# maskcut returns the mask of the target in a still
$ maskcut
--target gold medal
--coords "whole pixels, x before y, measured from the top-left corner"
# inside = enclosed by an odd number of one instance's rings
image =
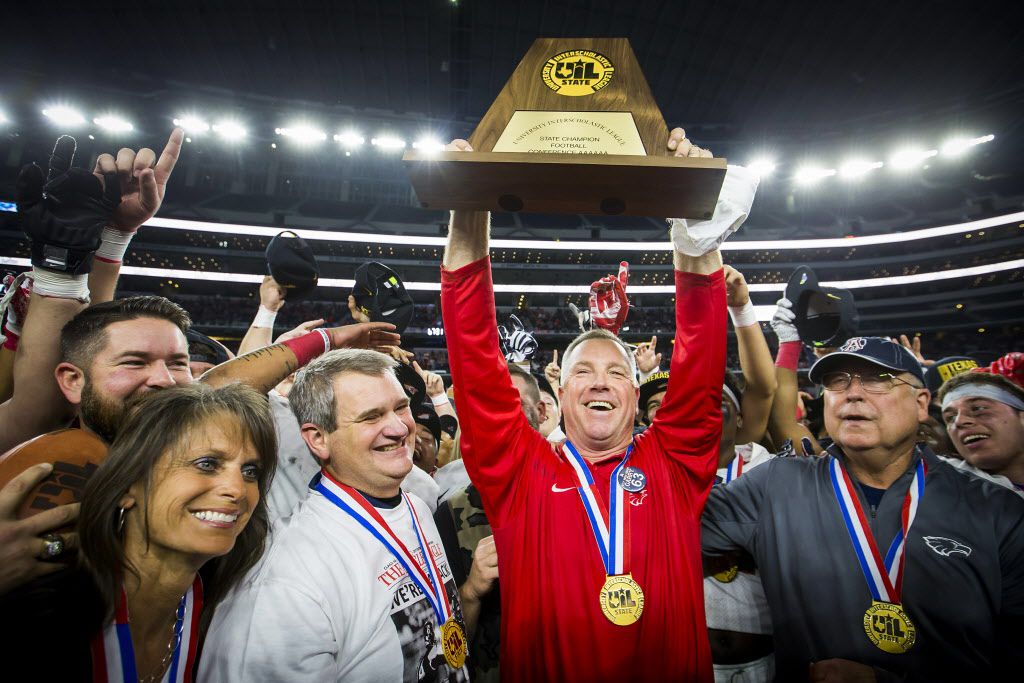
[[[608,575],[601,589],[599,597],[600,607],[605,616],[614,624],[622,626],[627,626],[637,622],[643,612],[644,604],[644,594],[639,584],[634,581],[629,573],[620,575]]]
[[[724,570],[713,574],[712,573],[712,578],[722,583],[730,583],[738,576],[738,565],[733,565]]]
[[[465,634],[460,624],[453,618],[449,618],[441,627],[441,638],[442,650],[446,661],[451,669],[456,670],[463,668],[467,655],[468,650]]]
[[[890,654],[904,654],[912,648],[916,639],[916,629],[903,609],[901,605],[882,601],[874,601],[865,613],[863,624],[867,636],[876,647]]]

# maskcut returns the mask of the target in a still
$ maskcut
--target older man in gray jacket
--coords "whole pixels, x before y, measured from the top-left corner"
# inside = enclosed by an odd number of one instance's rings
[[[712,556],[739,549],[752,553],[760,570],[774,623],[778,680],[853,681],[1009,680],[1024,669],[1024,650],[1021,646],[1024,618],[1024,501],[1014,492],[946,464],[916,440],[918,422],[926,417],[929,398],[919,364],[907,350],[882,338],[858,337],[816,362],[810,378],[824,387],[826,426],[835,443],[821,458],[777,458],[727,485],[714,487],[703,516],[703,552]]]

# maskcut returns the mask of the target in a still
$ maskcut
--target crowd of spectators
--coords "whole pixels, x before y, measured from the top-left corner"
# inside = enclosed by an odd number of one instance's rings
[[[163,152],[126,150],[98,157],[94,171],[73,168],[74,140],[60,138],[46,173],[31,164],[18,177],[18,214],[32,247],[32,269],[4,279],[0,395],[0,476],[0,639],[10,671],[39,670],[52,680],[160,681],[349,680],[464,681],[468,680],[919,681],[1012,680],[1024,663],[1024,355],[1011,348],[980,354],[958,335],[858,335],[839,313],[810,325],[807,302],[779,298],[770,324],[759,323],[743,273],[723,263],[719,248],[750,214],[760,179],[748,168],[729,166],[715,212],[705,220],[672,219],[674,307],[629,307],[627,266],[594,282],[586,305],[494,310],[487,214],[453,211],[442,268],[440,304],[415,305],[385,267],[384,287],[364,289],[343,302],[300,298],[316,288],[315,271],[274,268],[251,298],[116,296],[120,266],[136,232],[158,210],[185,137],[175,128]],[[677,157],[711,157],[675,128],[667,147]],[[245,336],[229,349],[201,329],[245,326]],[[435,345],[403,342],[403,333],[442,328]]]

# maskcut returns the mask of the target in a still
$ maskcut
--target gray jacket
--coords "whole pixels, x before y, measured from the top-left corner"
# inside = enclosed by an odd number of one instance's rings
[[[902,655],[887,654],[870,643],[863,627],[864,612],[873,601],[849,537],[830,481],[829,464],[833,456],[842,460],[842,452],[834,445],[828,458],[777,458],[729,483],[713,487],[703,515],[703,551],[712,556],[742,548],[755,557],[773,615],[778,681],[806,680],[809,662],[838,657],[867,664],[906,680],[1011,680],[1024,668],[1024,500],[1011,490],[948,465],[921,446],[910,469],[887,490],[876,511],[871,511],[858,485],[856,490],[883,555],[900,527],[901,507],[918,459],[923,456],[928,467],[925,489],[907,541],[902,604],[918,633],[912,650]]]

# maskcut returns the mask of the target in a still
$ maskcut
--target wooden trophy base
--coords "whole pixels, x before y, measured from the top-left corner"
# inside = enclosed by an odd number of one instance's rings
[[[451,152],[429,153],[410,151],[403,158],[422,208],[566,214],[621,215],[706,219],[712,216],[726,171],[726,160],[719,158],[648,157],[629,155],[595,155],[495,152]]]

